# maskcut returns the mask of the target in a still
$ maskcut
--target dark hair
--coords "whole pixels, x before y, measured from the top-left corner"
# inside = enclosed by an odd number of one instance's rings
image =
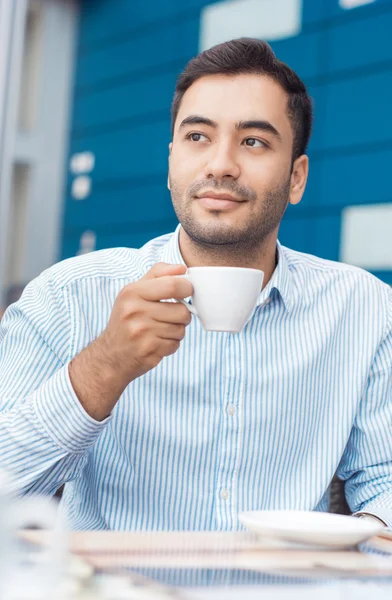
[[[302,81],[292,69],[278,59],[267,42],[250,38],[240,38],[217,45],[199,54],[189,62],[177,81],[175,93],[171,108],[172,120],[172,133],[182,99],[188,88],[198,79],[204,76],[216,74],[232,75],[241,74],[255,74],[266,75],[278,83],[288,93],[288,116],[291,122],[294,136],[293,151],[293,160],[305,153],[311,133],[313,117],[312,102]]]

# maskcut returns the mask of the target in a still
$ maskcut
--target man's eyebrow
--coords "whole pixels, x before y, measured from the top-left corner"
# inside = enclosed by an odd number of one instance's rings
[[[279,140],[282,139],[280,134],[276,128],[269,122],[264,120],[249,120],[247,121],[241,121],[236,124],[236,129],[239,130],[254,129],[258,129],[266,133],[270,133]]]
[[[179,128],[180,129],[187,125],[195,125],[200,124],[209,126],[215,128],[218,126],[216,122],[206,117],[205,117],[198,115],[190,115],[183,120],[180,125]]]
[[[279,140],[282,139],[280,134],[276,128],[268,121],[255,119],[251,119],[253,120],[241,121],[236,124],[236,129],[239,130],[254,129],[258,129],[264,132],[271,134]],[[206,117],[199,115],[190,115],[183,120],[180,125],[179,130],[187,125],[205,125],[216,129],[219,126],[216,122]]]

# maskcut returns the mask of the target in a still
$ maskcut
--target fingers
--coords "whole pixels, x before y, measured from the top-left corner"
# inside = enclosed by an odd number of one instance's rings
[[[155,264],[144,276],[141,280],[150,280],[165,276],[171,276],[184,274],[186,271],[186,266],[180,264],[174,265],[160,262]]]
[[[166,276],[162,276],[153,280],[150,280],[139,282],[138,291],[141,297],[145,300],[152,302],[157,302],[161,300],[173,299],[174,298],[182,299],[192,295],[193,293],[193,287],[191,283],[188,279],[182,277]]]
[[[168,356],[173,354],[179,349],[181,342],[180,340],[165,339],[161,339],[160,342],[160,353],[162,357]]]
[[[159,322],[155,322],[155,329],[157,337],[167,340],[171,340],[180,341],[184,338],[185,334],[185,325]]]
[[[153,320],[160,322],[177,324],[186,326],[190,324],[193,317],[187,307],[180,303],[166,302],[161,302],[152,305],[150,311],[150,315]]]

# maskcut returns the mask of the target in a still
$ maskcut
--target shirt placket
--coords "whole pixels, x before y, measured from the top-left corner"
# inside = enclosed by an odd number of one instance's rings
[[[237,527],[237,496],[238,464],[241,441],[241,435],[242,402],[243,396],[245,375],[243,362],[244,348],[243,332],[236,334],[228,334],[227,349],[225,355],[224,383],[221,401],[221,425],[220,448],[216,495],[216,521],[217,529],[232,529]]]

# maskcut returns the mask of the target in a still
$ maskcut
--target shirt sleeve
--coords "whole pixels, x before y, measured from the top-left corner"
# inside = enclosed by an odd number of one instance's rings
[[[345,486],[345,492],[348,504],[353,512],[373,515],[382,520],[387,526],[392,527],[392,289],[388,298],[387,315],[385,331],[376,353],[350,437],[338,471],[338,476],[346,481]]]
[[[28,285],[21,299],[7,310],[0,324],[0,468],[9,471],[16,495],[38,493],[52,495],[64,483],[77,477],[85,464],[89,450],[109,420],[98,422],[91,418],[82,407],[71,385],[68,370],[71,327],[65,295],[53,285],[46,272]]]

